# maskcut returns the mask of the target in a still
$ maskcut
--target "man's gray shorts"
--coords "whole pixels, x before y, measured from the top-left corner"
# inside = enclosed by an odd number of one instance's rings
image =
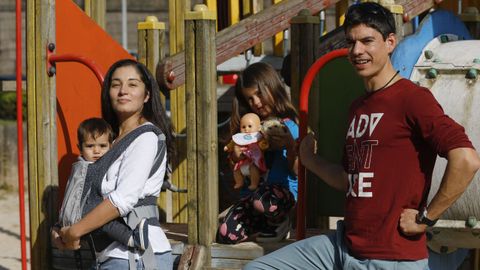
[[[344,230],[343,221],[337,222],[337,231],[329,234],[312,237],[296,242],[276,251],[259,258],[246,265],[244,269],[313,269],[338,270],[342,269],[355,270],[428,270],[428,259],[424,259],[416,261],[399,261],[377,260],[366,259],[360,260],[349,255],[343,239]]]

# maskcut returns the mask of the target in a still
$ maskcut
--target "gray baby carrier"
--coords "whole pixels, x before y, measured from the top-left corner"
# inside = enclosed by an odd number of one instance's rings
[[[103,156],[94,163],[82,162],[77,162],[81,168],[75,168],[80,170],[79,177],[70,179],[65,192],[66,195],[60,211],[60,221],[65,225],[74,224],[96,207],[101,201],[97,198],[102,198],[101,190],[101,186],[103,179],[109,168],[120,156],[137,137],[146,132],[154,132],[158,137],[158,150],[151,170],[149,176],[150,177],[157,171],[163,160],[166,149],[165,136],[158,127],[151,125],[142,125],[129,133],[119,141]],[[133,230],[143,218],[149,219],[149,225],[159,226],[159,215],[157,205],[157,197],[153,196],[149,196],[138,201],[133,210],[126,216],[118,219],[126,224]],[[99,229],[83,237],[83,239],[88,241],[92,250],[96,252],[100,252],[110,245],[113,241],[106,233]],[[143,252],[142,257],[146,269],[155,269],[156,263],[152,247],[150,246]],[[135,255],[133,250],[129,250],[129,257],[130,269],[136,269]]]

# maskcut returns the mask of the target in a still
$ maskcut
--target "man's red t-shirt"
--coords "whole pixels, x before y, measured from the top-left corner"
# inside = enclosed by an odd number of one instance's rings
[[[349,189],[347,193],[345,219],[345,235],[350,254],[358,258],[393,260],[420,260],[428,257],[425,234],[408,238],[399,231],[399,219],[403,208],[421,209],[426,202],[431,181],[436,155],[445,157],[450,149],[462,147],[473,147],[462,127],[446,115],[429,90],[418,86],[406,79],[401,79],[388,88],[363,96],[352,103],[349,114],[349,126],[346,138],[344,158],[344,167],[349,176]]]

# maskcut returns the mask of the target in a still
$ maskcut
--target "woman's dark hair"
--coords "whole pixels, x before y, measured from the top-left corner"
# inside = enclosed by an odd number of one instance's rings
[[[130,66],[136,70],[145,86],[145,90],[149,93],[149,98],[144,105],[142,112],[142,116],[159,128],[166,135],[167,152],[169,160],[173,159],[175,153],[173,132],[173,128],[170,119],[167,117],[166,112],[161,102],[159,86],[150,71],[143,64],[131,59],[123,59],[112,64],[107,73],[102,87],[101,100],[103,118],[110,124],[114,132],[118,134],[119,125],[117,117],[112,107],[110,95],[109,93],[112,81],[113,74],[118,68]]]
[[[346,14],[344,24],[344,29],[345,33],[346,33],[356,26],[362,24],[375,29],[381,34],[384,40],[392,33],[396,33],[395,25],[395,21],[392,13],[388,9],[377,3],[371,2],[364,2],[366,3],[355,4],[350,6]]]
[[[233,101],[232,111],[232,115],[230,123],[230,130],[232,134],[239,132],[239,125],[241,116],[252,111],[248,102],[243,95],[242,90],[246,88],[258,88],[259,91],[262,97],[262,102],[265,102],[272,110],[272,116],[280,118],[289,118],[298,123],[298,116],[297,112],[291,103],[289,97],[279,76],[275,69],[269,64],[258,62],[249,66],[241,73],[236,82],[235,89],[235,97]]]

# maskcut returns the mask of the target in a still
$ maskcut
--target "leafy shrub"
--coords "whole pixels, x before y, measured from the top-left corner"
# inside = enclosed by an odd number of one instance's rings
[[[16,93],[14,92],[0,92],[0,119],[9,120],[15,120],[16,118],[16,108],[17,110],[16,101]],[[22,100],[23,107],[22,111],[23,119],[25,119],[26,115],[26,97],[24,93]]]

